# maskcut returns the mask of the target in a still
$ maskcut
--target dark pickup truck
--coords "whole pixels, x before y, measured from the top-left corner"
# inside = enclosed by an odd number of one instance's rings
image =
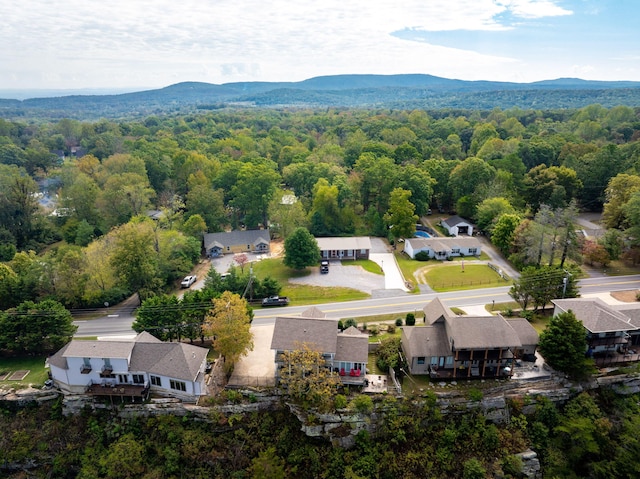
[[[289,304],[289,298],[287,297],[273,296],[265,298],[262,301],[262,306],[285,306]]]

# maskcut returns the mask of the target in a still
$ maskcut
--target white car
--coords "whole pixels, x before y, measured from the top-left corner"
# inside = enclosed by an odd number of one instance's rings
[[[195,283],[197,279],[196,275],[190,275],[192,276],[187,276],[182,280],[181,285],[182,288],[188,288]]]

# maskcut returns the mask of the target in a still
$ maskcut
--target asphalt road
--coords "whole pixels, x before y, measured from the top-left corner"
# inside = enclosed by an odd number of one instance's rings
[[[402,313],[418,311],[428,302],[437,296],[451,307],[462,307],[487,304],[494,300],[498,302],[511,301],[508,291],[510,287],[500,287],[442,293],[432,293],[416,295],[405,295],[387,298],[380,298],[346,302],[321,304],[315,306],[332,317],[339,318],[358,317],[379,314]],[[134,318],[130,310],[121,310],[119,314],[87,321],[77,321],[78,329],[76,336],[80,337],[95,336],[130,336],[135,334],[131,329],[131,324]],[[582,295],[634,289],[640,289],[640,275],[598,278],[590,278],[579,281],[580,291]],[[254,314],[254,325],[273,324],[278,315],[298,315],[310,306],[288,306],[279,308],[255,309]]]

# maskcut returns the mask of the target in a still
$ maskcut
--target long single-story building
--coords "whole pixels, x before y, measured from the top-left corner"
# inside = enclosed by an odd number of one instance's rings
[[[232,254],[244,252],[263,253],[268,253],[270,250],[270,232],[268,228],[263,230],[234,230],[229,232],[213,233],[208,233],[204,235],[204,248],[207,256],[211,257],[215,257],[227,254]]]
[[[434,258],[440,260],[444,260],[456,256],[479,256],[481,253],[481,244],[476,238],[470,237],[439,237],[427,238],[418,237],[414,238],[405,239],[404,248],[405,253],[414,259],[416,254],[422,251],[428,253],[430,258]]]
[[[354,260],[357,259],[368,259],[371,249],[371,241],[369,237],[315,237],[320,250],[322,259]]]

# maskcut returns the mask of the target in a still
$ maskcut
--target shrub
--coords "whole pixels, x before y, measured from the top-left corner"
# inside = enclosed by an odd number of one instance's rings
[[[361,413],[370,413],[373,409],[373,401],[371,397],[367,395],[357,395],[350,404],[350,408],[355,410]]]
[[[334,399],[334,405],[336,409],[342,409],[346,408],[347,404],[347,399],[345,396],[341,394],[337,394]]]
[[[468,397],[470,400],[478,402],[482,400],[483,396],[483,394],[481,390],[474,388],[473,388],[468,391]]]
[[[374,336],[378,335],[379,333],[379,326],[377,325],[371,325],[368,329],[370,334]]]
[[[346,329],[347,329],[352,326],[357,328],[357,321],[353,318],[347,318],[343,323],[343,328]]]
[[[395,321],[395,326],[397,327],[401,327],[403,324],[403,319],[401,318],[397,318]]]
[[[513,455],[509,455],[504,457],[502,461],[502,469],[505,474],[509,476],[516,477],[521,477],[523,470],[523,462],[521,458],[517,456]]]
[[[415,314],[413,313],[407,313],[406,316],[405,320],[405,324],[408,326],[414,326],[415,324]]]
[[[395,334],[396,330],[396,326],[391,324],[387,326],[387,333],[390,334]]]
[[[425,251],[419,251],[419,252],[415,254],[414,259],[418,261],[428,261],[430,258],[429,253]]]

